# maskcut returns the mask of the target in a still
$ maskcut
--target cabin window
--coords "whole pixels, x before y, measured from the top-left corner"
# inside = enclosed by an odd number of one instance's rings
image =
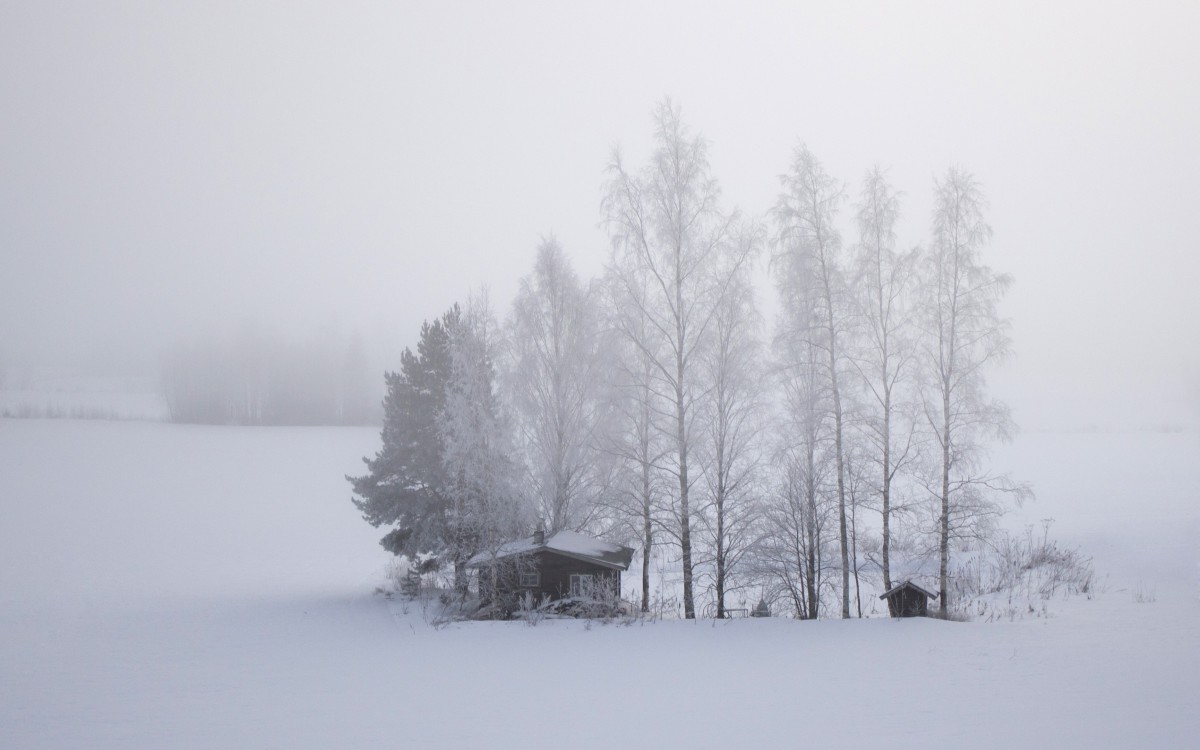
[[[572,574],[570,577],[570,592],[572,596],[584,596],[590,594],[593,589],[593,576],[589,574]]]
[[[528,572],[520,574],[520,587],[537,587],[540,582],[540,573],[536,572]]]

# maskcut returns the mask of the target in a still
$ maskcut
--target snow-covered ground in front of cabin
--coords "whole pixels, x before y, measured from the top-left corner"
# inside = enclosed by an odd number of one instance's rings
[[[389,559],[350,505],[345,473],[357,473],[379,439],[371,428],[219,428],[148,423],[0,420],[0,748],[605,747],[698,747],[1193,748],[1200,734],[1200,506],[1191,476],[1200,453],[1196,434],[1028,435],[997,453],[997,462],[1036,484],[1039,500],[1014,513],[1013,524],[1053,517],[1057,536],[1094,554],[1103,590],[1096,598],[1051,601],[1048,616],[1007,622],[738,620],[604,625],[579,622],[429,624],[423,608],[373,596]]]

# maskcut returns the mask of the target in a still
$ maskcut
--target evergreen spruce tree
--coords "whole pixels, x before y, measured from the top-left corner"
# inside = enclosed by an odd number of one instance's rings
[[[415,561],[409,567],[401,583],[401,592],[407,599],[414,600],[419,596],[422,582],[421,574]]]
[[[444,444],[438,421],[445,407],[447,386],[452,374],[451,341],[460,320],[460,309],[455,305],[440,318],[423,324],[416,353],[407,348],[402,356],[400,372],[385,373],[387,391],[383,405],[382,447],[373,459],[363,458],[369,473],[358,477],[346,476],[353,486],[353,501],[365,520],[376,527],[391,526],[379,543],[395,555],[439,554],[444,550],[448,509],[447,478],[443,460]]]

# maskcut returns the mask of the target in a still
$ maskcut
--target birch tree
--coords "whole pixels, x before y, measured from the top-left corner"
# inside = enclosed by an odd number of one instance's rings
[[[774,489],[767,497],[754,550],[755,572],[774,583],[774,589],[790,600],[797,617],[812,620],[820,616],[823,590],[827,587],[826,572],[832,567],[830,523],[836,519],[836,494],[830,491],[833,464],[830,414],[824,352],[819,344],[819,295],[810,290],[816,279],[809,255],[800,255],[773,264],[781,303],[774,340],[774,377],[768,382],[776,387],[773,439],[776,447],[772,454],[772,465],[779,468],[773,477]]]
[[[981,462],[984,444],[990,439],[1007,439],[1014,428],[1006,405],[986,397],[986,369],[1004,358],[1010,351],[1009,323],[999,315],[998,304],[1011,285],[1011,277],[996,272],[983,263],[982,252],[993,234],[983,215],[987,203],[978,182],[969,174],[952,168],[935,185],[935,204],[932,220],[933,244],[923,266],[923,337],[921,354],[926,378],[923,393],[924,415],[939,451],[930,490],[937,502],[937,535],[939,555],[939,607],[943,614],[947,611],[950,541],[977,533],[1000,512],[995,492],[1014,492],[1019,500],[1029,489],[986,471]]]
[[[712,325],[713,339],[705,364],[711,391],[705,431],[710,459],[705,472],[711,503],[704,517],[708,523],[713,553],[716,618],[725,618],[725,597],[730,577],[748,548],[754,512],[753,495],[758,459],[756,442],[759,435],[763,388],[759,333],[760,320],[756,309],[748,267],[744,266],[731,280],[716,308]]]
[[[752,242],[741,233],[738,213],[724,213],[719,206],[719,183],[710,175],[706,140],[689,134],[678,108],[665,99],[655,111],[655,147],[649,163],[638,172],[629,171],[619,151],[613,153],[608,169],[609,178],[602,205],[603,215],[614,244],[612,272],[622,292],[621,304],[635,307],[649,321],[648,332],[658,345],[640,339],[630,330],[621,331],[632,344],[645,352],[654,365],[655,389],[666,396],[673,411],[673,460],[670,469],[677,479],[676,517],[682,561],[684,617],[694,618],[691,486],[695,480],[689,460],[695,439],[694,426],[698,402],[705,394],[698,367],[702,348],[708,339],[715,306],[728,282],[728,273],[736,271],[751,253]]]
[[[881,536],[881,561],[884,590],[892,588],[890,551],[892,535],[893,487],[898,474],[914,455],[914,421],[910,409],[912,385],[915,381],[914,345],[915,341],[914,300],[918,250],[897,253],[895,227],[900,215],[899,196],[889,183],[883,170],[876,165],[865,177],[856,213],[859,241],[855,249],[856,302],[862,335],[854,362],[862,384],[866,403],[860,421],[873,451],[870,459],[876,466],[882,527]]]
[[[830,489],[834,463],[824,385],[823,353],[802,336],[780,336],[776,344],[791,349],[782,358],[783,404],[775,463],[781,467],[774,492],[769,495],[761,517],[761,530],[753,552],[755,569],[760,576],[772,581],[791,603],[798,619],[817,619],[821,612],[822,593],[826,586],[826,572],[832,567],[830,527],[836,520],[836,496]]]
[[[508,390],[515,408],[530,490],[548,532],[553,533],[566,528],[578,530],[588,523],[607,484],[607,466],[598,444],[605,421],[601,340],[596,292],[580,282],[558,242],[550,237],[539,246],[533,272],[521,280],[508,325]]]
[[[783,189],[772,212],[776,228],[774,243],[777,250],[775,259],[783,268],[780,290],[786,316],[789,298],[811,296],[816,302],[804,309],[811,312],[802,322],[816,330],[809,340],[823,351],[825,372],[833,430],[838,529],[842,570],[842,617],[850,618],[849,595],[850,571],[844,460],[845,418],[842,389],[843,371],[847,366],[843,347],[850,321],[850,306],[845,285],[841,235],[835,225],[837,212],[843,199],[843,187],[825,169],[808,148],[802,143],[795,150],[790,172],[780,177]]]
[[[640,610],[649,612],[651,557],[656,538],[655,530],[662,525],[662,498],[669,488],[664,486],[661,465],[668,451],[666,434],[661,425],[670,419],[669,401],[656,390],[657,356],[646,347],[653,346],[656,339],[650,335],[648,318],[638,308],[621,305],[626,293],[621,282],[610,275],[608,315],[614,328],[624,333],[624,340],[615,349],[615,366],[611,368],[615,417],[612,430],[606,433],[608,451],[618,459],[617,491],[613,495],[615,516],[626,522],[639,541],[642,552]],[[643,342],[642,346],[633,345],[633,341]]]

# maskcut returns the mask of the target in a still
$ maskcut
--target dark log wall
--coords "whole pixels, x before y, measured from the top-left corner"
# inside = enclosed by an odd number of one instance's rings
[[[559,600],[570,596],[570,580],[572,575],[592,575],[594,584],[608,583],[615,594],[619,594],[621,581],[620,571],[585,561],[561,555],[548,550],[541,550],[529,555],[501,560],[493,567],[479,570],[479,592],[482,598],[490,601],[504,612],[509,613],[516,610],[527,593],[531,594],[534,605],[540,605],[544,598],[551,600]],[[523,586],[521,580],[522,574],[536,571],[539,575],[537,586]]]
[[[540,551],[535,555],[540,573],[540,584],[534,595],[539,598],[544,594],[553,599],[565,598],[570,595],[570,575],[575,574],[584,574],[593,575],[596,583],[607,581],[614,586],[614,591],[620,592],[620,571],[546,551]]]

